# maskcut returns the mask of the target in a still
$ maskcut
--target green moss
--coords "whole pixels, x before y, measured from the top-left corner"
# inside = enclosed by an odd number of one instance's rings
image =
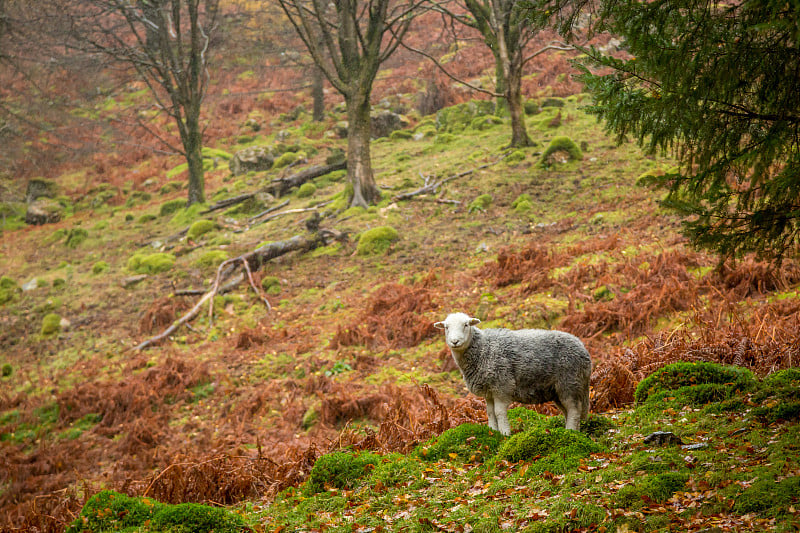
[[[530,430],[512,436],[502,445],[497,454],[497,458],[515,462],[525,460],[545,460],[550,471],[561,473],[574,469],[579,463],[579,459],[601,450],[601,447],[585,435],[577,431],[566,429],[562,427],[552,428],[536,427]]]
[[[174,267],[175,260],[175,256],[171,254],[158,252],[150,254],[140,253],[135,254],[128,259],[127,266],[129,270],[142,274],[154,274],[168,271]]]
[[[261,284],[266,293],[271,295],[275,295],[280,294],[281,290],[281,286],[279,278],[272,276],[265,276],[262,280]]]
[[[221,250],[207,250],[195,261],[194,265],[199,268],[218,267],[223,262],[229,258],[229,254],[225,251]]]
[[[141,216],[138,220],[138,222],[142,224],[150,222],[157,219],[157,215],[149,214],[149,213]]]
[[[541,112],[541,109],[537,102],[530,100],[526,100],[523,105],[525,114],[528,115],[535,115]]]
[[[380,463],[380,455],[368,452],[336,452],[319,457],[314,465],[305,486],[306,494],[314,494],[325,490],[326,486],[342,489],[351,489],[370,474],[374,467]]]
[[[473,101],[462,103],[439,110],[436,114],[435,126],[439,131],[448,132],[461,131],[470,126],[475,118],[495,114],[496,110],[494,101],[490,100],[473,100]]]
[[[98,275],[109,270],[111,266],[107,262],[103,261],[99,261],[92,266],[92,272],[94,275]]]
[[[666,472],[643,477],[634,478],[632,483],[620,489],[614,498],[617,508],[641,507],[648,500],[658,502],[665,502],[676,492],[683,489],[688,479],[688,474],[681,472]]]
[[[565,152],[570,160],[582,160],[583,156],[582,152],[575,142],[566,136],[557,136],[552,139],[542,155],[541,160],[542,164],[547,164],[550,156],[557,152]]]
[[[16,300],[21,291],[21,289],[15,280],[5,275],[0,278],[0,305],[4,305],[8,303]]]
[[[58,333],[61,329],[60,322],[61,324],[61,319],[60,315],[54,313],[50,313],[45,315],[43,319],[40,333],[44,336],[51,336]]]
[[[317,192],[317,187],[312,183],[307,182],[301,185],[298,189],[296,193],[298,198],[305,198],[313,196]]]
[[[299,157],[297,152],[286,152],[274,160],[273,168],[281,168],[289,165],[296,162],[299,158]]]
[[[181,227],[182,227],[192,224],[200,215],[200,213],[208,208],[207,204],[203,204],[195,203],[190,206],[176,210],[169,223]]]
[[[795,475],[779,481],[773,478],[766,478],[758,479],[737,497],[734,509],[740,513],[762,513],[772,516],[787,513],[790,505],[797,504],[800,499],[800,476]]]
[[[394,242],[399,239],[399,234],[392,226],[382,226],[370,229],[364,232],[360,235],[357,247],[357,254],[362,256],[382,254],[386,252]]]
[[[508,165],[514,165],[520,163],[526,159],[526,153],[522,150],[516,150],[507,155],[503,162]]]
[[[151,194],[144,191],[133,191],[127,200],[125,206],[130,208],[131,207],[145,203],[151,200]]]
[[[66,236],[65,245],[70,248],[74,249],[81,245],[88,237],[88,231],[82,228],[77,227],[70,229]]]
[[[13,368],[11,364],[7,363],[6,363],[2,365],[2,377],[7,377],[11,376],[13,372]]]
[[[441,133],[436,136],[434,140],[434,144],[447,144],[451,143],[456,139],[455,135],[448,133]]]
[[[594,290],[592,294],[594,301],[609,301],[613,300],[616,296],[614,292],[605,285],[602,285]]]
[[[167,505],[148,498],[135,498],[111,491],[103,491],[89,498],[78,517],[67,529],[67,533],[75,533],[113,531],[132,531],[145,530],[178,533],[196,533],[213,531],[217,533],[234,533],[246,530],[246,524],[241,516],[220,508],[191,503],[186,503],[175,505]]]
[[[479,131],[486,130],[496,125],[502,124],[503,120],[499,117],[492,115],[488,115],[486,116],[480,116],[473,119],[470,123],[469,127],[474,130]]]
[[[679,362],[664,367],[651,374],[639,383],[634,394],[637,403],[643,403],[652,395],[668,392],[679,392],[688,399],[695,401],[721,399],[722,389],[732,391],[739,390],[743,391],[752,389],[755,385],[755,380],[752,372],[743,368],[704,362],[696,363]],[[701,387],[695,391],[687,390],[692,387]],[[726,391],[726,397],[731,395]],[[717,387],[708,387],[715,384]]]
[[[486,424],[475,424],[467,423],[448,430],[418,447],[415,453],[424,460],[433,461],[451,458],[456,458],[473,463],[482,461],[486,458],[494,456],[503,441],[504,437],[498,432],[491,429]]]
[[[203,219],[195,222],[191,225],[187,233],[187,238],[195,241],[201,236],[214,230],[218,227],[214,221]]]
[[[406,130],[396,130],[390,133],[390,139],[395,140],[405,140],[413,138],[413,132]]]
[[[403,484],[409,484],[420,479],[422,471],[422,463],[404,455],[395,453],[382,457],[380,464],[375,467],[369,479],[368,484],[374,486],[379,482],[385,487],[397,486]]]
[[[184,183],[181,181],[170,181],[162,186],[159,191],[159,194],[164,195],[181,190],[184,186]],[[185,206],[185,200],[184,203]]]
[[[159,215],[163,217],[166,216],[171,215],[185,207],[188,202],[184,199],[173,199],[175,200],[170,200],[162,204],[159,211]]]
[[[474,199],[470,204],[468,210],[471,213],[478,211],[486,211],[491,204],[493,200],[492,195],[488,194],[482,194]]]

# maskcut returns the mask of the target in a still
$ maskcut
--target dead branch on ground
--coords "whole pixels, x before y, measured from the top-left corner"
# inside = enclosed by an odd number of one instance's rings
[[[282,196],[291,189],[300,186],[306,182],[334,171],[347,169],[347,161],[330,165],[316,165],[304,170],[300,172],[284,178],[279,178],[272,180],[271,191],[274,196]]]
[[[466,171],[437,180],[432,179],[430,176],[426,176],[420,173],[424,183],[423,186],[416,190],[396,195],[391,199],[395,202],[403,200],[407,200],[419,195],[430,194],[435,194],[441,186],[450,181],[467,176],[477,171],[487,168],[496,164],[503,160],[507,156],[505,155],[497,160]]]
[[[230,290],[231,286],[247,279],[252,288],[270,310],[271,306],[263,293],[254,280],[252,273],[268,261],[293,251],[307,251],[329,243],[334,240],[342,240],[346,238],[343,233],[332,229],[320,229],[314,233],[300,234],[286,240],[266,244],[250,252],[225,261],[218,267],[213,285],[188,312],[161,333],[142,342],[132,349],[139,351],[163,340],[171,335],[182,326],[187,324],[197,316],[205,304],[209,301],[209,323],[213,316],[213,299],[223,288]]]

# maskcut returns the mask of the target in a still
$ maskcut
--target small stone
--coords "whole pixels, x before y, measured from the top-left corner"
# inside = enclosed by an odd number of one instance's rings
[[[644,438],[644,443],[663,446],[668,445],[682,445],[684,444],[680,437],[671,432],[655,431]]]
[[[36,289],[38,286],[38,279],[34,278],[32,279],[21,286],[22,291],[26,292],[29,291]]]

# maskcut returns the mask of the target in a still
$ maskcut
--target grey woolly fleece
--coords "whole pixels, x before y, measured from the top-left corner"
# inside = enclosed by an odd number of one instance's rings
[[[579,339],[566,332],[533,329],[525,330],[491,329],[482,330],[472,325],[471,342],[463,353],[451,348],[453,356],[461,371],[469,391],[479,396],[531,404],[554,401],[563,412],[566,403],[574,402],[580,409],[582,419],[588,415],[589,401],[589,381],[592,366],[589,354]]]

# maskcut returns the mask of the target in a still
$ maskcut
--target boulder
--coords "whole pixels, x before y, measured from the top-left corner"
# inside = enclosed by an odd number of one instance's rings
[[[408,127],[409,123],[403,116],[388,110],[385,110],[371,116],[371,134],[372,138],[388,137],[394,131]]]
[[[233,175],[238,175],[245,174],[251,171],[264,171],[270,169],[274,162],[274,155],[271,149],[266,146],[251,146],[243,149],[235,153],[230,162],[230,169]]]
[[[40,225],[57,222],[62,218],[63,208],[58,202],[49,198],[41,197],[28,203],[25,219],[26,223],[32,225]]]

